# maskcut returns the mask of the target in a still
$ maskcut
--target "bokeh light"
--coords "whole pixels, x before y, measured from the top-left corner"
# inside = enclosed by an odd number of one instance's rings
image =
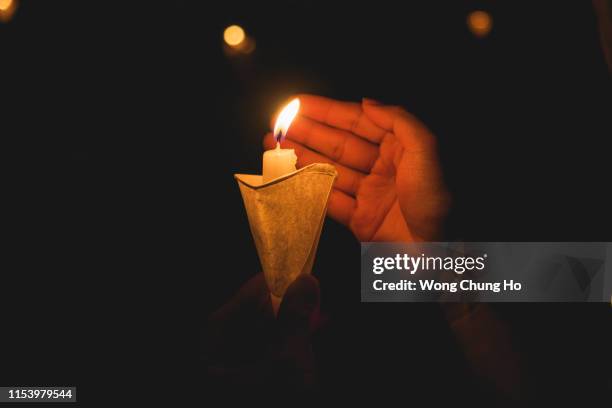
[[[0,0],[0,22],[8,22],[12,17],[17,7],[17,0]]]
[[[13,0],[0,0],[0,11],[6,11],[10,9],[13,3]]]
[[[468,15],[467,22],[468,27],[474,36],[481,38],[486,37],[490,32],[492,28],[492,16],[487,12],[478,10],[472,12]]]
[[[223,36],[225,41],[229,46],[236,47],[241,45],[244,41],[246,36],[243,28],[237,25],[231,25],[225,29]]]
[[[238,25],[231,25],[226,28],[223,33],[223,47],[225,55],[232,58],[244,56],[252,53],[255,49],[255,42],[254,38],[248,35],[243,28]]]

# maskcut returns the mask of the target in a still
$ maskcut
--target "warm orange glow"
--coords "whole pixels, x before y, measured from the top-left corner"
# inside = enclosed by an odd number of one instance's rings
[[[0,0],[0,11],[6,11],[10,9],[12,5],[13,1],[14,0]]]
[[[232,47],[236,47],[240,45],[244,42],[246,36],[244,29],[237,25],[231,25],[225,29],[224,34],[224,39],[227,44]]]
[[[298,98],[294,98],[280,113],[276,121],[274,129],[274,136],[279,140],[285,136],[291,124],[298,112],[300,106],[300,102]]]
[[[492,28],[492,19],[490,14],[484,11],[473,11],[468,15],[467,22],[468,27],[474,36],[481,38],[487,36],[490,32]]]
[[[0,23],[5,22],[9,22],[12,18],[17,8],[18,4],[18,0],[0,0]]]

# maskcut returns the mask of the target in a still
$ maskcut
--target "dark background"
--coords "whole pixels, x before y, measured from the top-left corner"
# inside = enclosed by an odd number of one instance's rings
[[[260,268],[233,173],[258,172],[269,117],[290,94],[303,91],[356,102],[364,96],[403,106],[423,120],[440,139],[442,161],[455,204],[447,228],[448,239],[479,241],[611,241],[609,139],[612,135],[612,86],[599,41],[594,9],[588,1],[550,2],[350,2],[286,1],[282,2],[34,1],[24,0],[9,23],[0,23],[0,134],[9,147],[5,150],[6,264],[3,268],[0,382],[7,385],[77,385],[80,401],[114,400],[108,389],[125,398],[176,397],[171,388],[157,387],[151,396],[152,384],[185,384],[188,398],[202,397],[198,347],[200,328],[208,315]],[[314,272],[321,284],[326,325],[315,339],[323,389],[356,395],[355,388],[429,398],[431,402],[498,398],[470,380],[466,366],[436,305],[359,304],[358,243],[342,226],[326,221]],[[592,398],[610,394],[610,305],[528,305],[496,305],[496,312],[509,324],[525,358],[530,361],[528,397],[542,401]],[[251,55],[232,57],[223,53],[223,28],[239,23],[257,43]],[[466,15],[477,8],[491,12],[494,28],[486,38],[475,38],[466,27]]]

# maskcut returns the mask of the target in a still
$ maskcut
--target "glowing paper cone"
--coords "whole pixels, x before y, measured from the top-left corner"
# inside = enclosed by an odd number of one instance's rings
[[[337,173],[333,165],[316,163],[264,184],[260,175],[236,175],[245,206],[251,230],[270,293],[275,313],[288,286],[301,274],[311,272],[331,190]]]

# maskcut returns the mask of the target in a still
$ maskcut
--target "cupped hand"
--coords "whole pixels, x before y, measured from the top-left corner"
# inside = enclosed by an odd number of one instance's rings
[[[434,135],[420,121],[400,107],[383,105],[373,100],[365,99],[360,103],[344,102],[313,95],[298,95],[301,105],[299,113],[289,129],[286,140],[282,141],[282,148],[295,148],[299,167],[318,162],[332,163],[338,171],[338,177],[330,198],[328,215],[349,228],[360,241],[432,241],[440,238],[442,223],[449,209],[450,197],[444,184]],[[265,149],[274,148],[276,141],[270,132],[264,139]]]

